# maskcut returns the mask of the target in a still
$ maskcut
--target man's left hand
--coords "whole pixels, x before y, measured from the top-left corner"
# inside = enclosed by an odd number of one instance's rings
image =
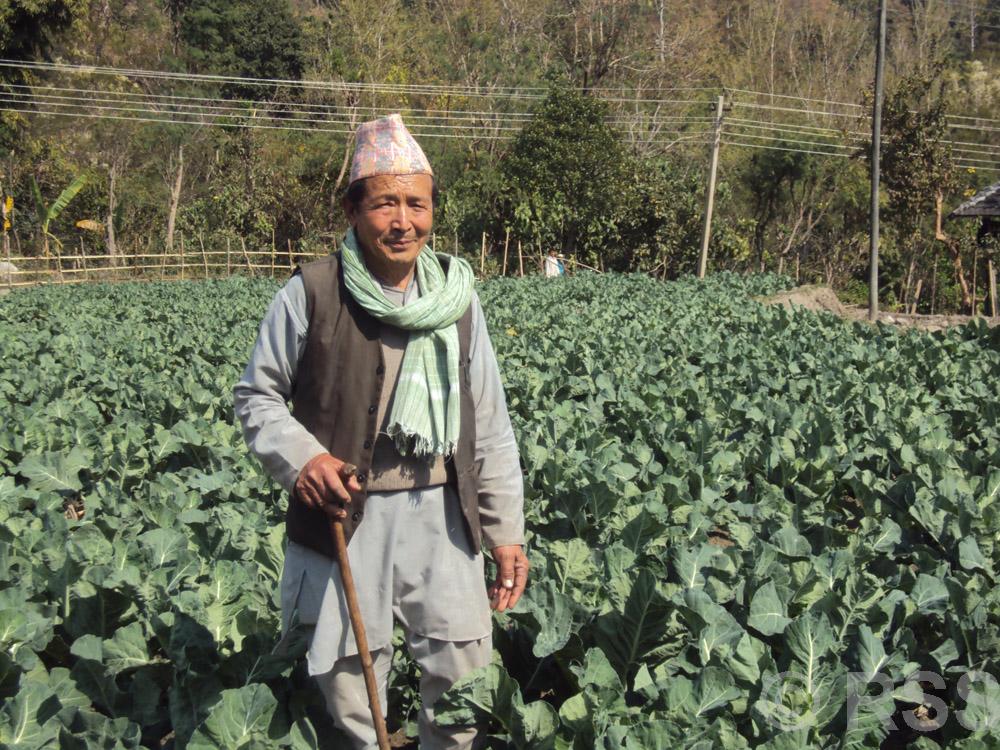
[[[501,612],[514,607],[523,593],[527,583],[529,566],[529,562],[521,545],[508,545],[493,548],[492,555],[498,569],[497,578],[488,591],[491,603],[491,609]]]

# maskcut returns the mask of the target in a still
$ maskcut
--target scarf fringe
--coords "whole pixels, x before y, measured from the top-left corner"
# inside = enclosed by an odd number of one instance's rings
[[[405,427],[397,423],[389,426],[387,432],[399,453],[404,456],[411,456],[431,462],[437,457],[442,455],[445,459],[452,457],[457,448],[457,441],[445,441],[433,439],[420,434],[414,429]]]

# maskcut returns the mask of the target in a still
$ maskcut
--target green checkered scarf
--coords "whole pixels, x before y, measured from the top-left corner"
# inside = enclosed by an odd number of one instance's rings
[[[418,256],[416,272],[421,294],[418,299],[402,307],[396,307],[385,297],[379,284],[368,271],[352,228],[340,246],[345,284],[355,300],[369,313],[382,322],[410,332],[399,375],[389,418],[388,434],[393,439],[400,454],[427,458],[452,455],[456,448],[460,429],[459,350],[457,322],[471,302],[474,278],[471,267],[463,260],[452,257],[446,276],[438,259],[430,248],[425,247]]]

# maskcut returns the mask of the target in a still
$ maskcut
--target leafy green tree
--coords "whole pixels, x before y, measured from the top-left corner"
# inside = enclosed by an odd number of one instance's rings
[[[259,78],[294,80],[301,79],[304,67],[302,44],[302,31],[288,0],[192,0],[178,7],[179,16],[178,32],[184,46],[183,54],[190,68],[198,72]],[[233,98],[266,98],[274,92],[270,88],[227,86],[222,93]]]
[[[81,0],[4,0],[0,5],[0,59],[29,60],[48,57],[59,31],[67,29],[87,5]],[[13,144],[17,127],[17,116],[4,111],[0,116],[0,147],[7,149]],[[27,79],[24,71],[13,68],[2,68],[0,72],[0,92],[9,92],[9,84],[24,84]]]
[[[887,254],[884,261],[897,267],[889,270],[889,277],[899,281],[899,298],[905,305],[911,303],[911,293],[922,257],[935,251],[935,214],[947,192],[955,186],[955,174],[948,139],[945,99],[934,93],[934,77],[917,73],[903,78],[885,98],[882,117],[881,179],[886,195],[884,218],[896,241],[896,254]],[[956,275],[965,288],[962,258],[954,245]],[[966,296],[966,305],[971,304],[971,297]]]
[[[598,261],[605,247],[616,242],[616,220],[619,216],[622,190],[628,175],[626,154],[606,120],[607,108],[603,102],[557,82],[534,113],[534,117],[519,133],[511,150],[499,164],[505,198],[500,207],[502,219],[518,236],[534,239],[541,248],[555,247],[592,263]]]

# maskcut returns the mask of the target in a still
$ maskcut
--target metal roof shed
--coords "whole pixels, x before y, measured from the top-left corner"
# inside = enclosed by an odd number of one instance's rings
[[[1000,181],[985,188],[952,211],[949,217],[1000,217]]]

